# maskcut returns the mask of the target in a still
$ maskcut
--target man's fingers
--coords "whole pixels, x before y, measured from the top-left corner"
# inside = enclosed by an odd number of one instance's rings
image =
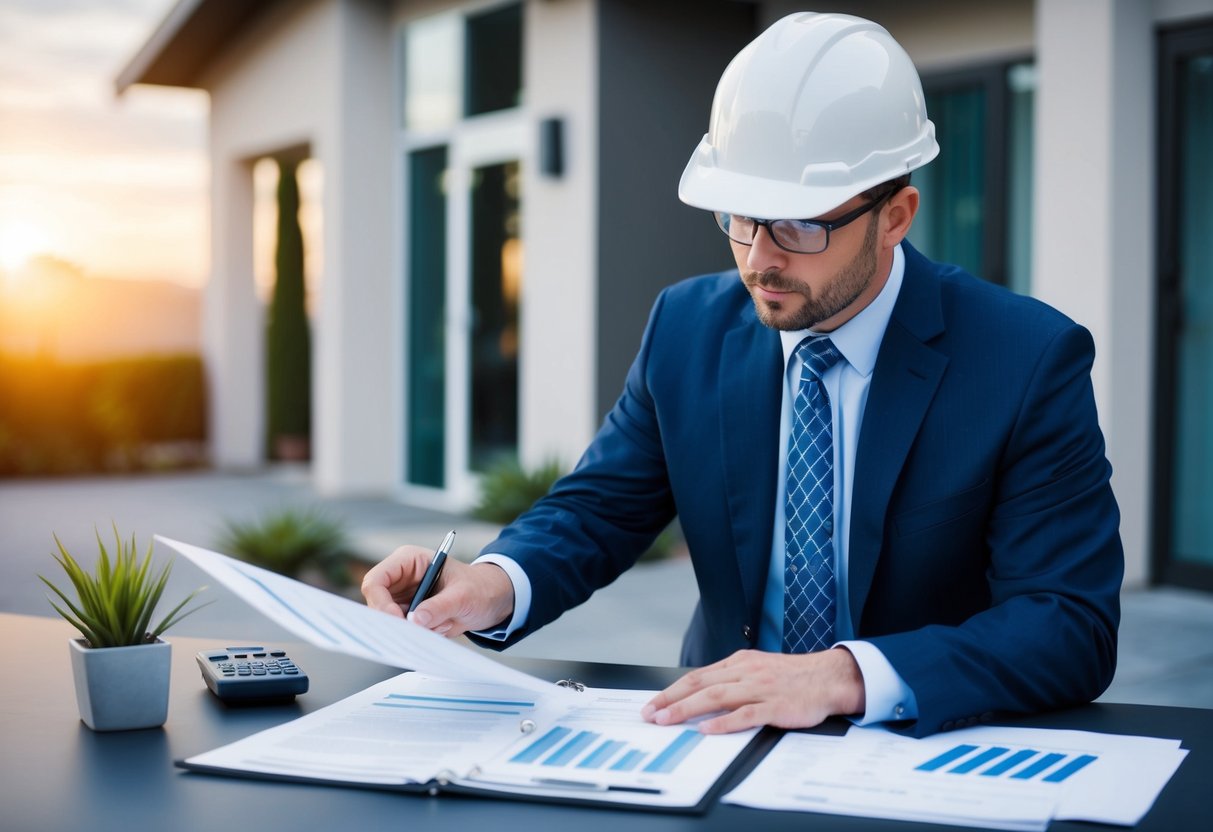
[[[367,584],[363,583],[362,592],[368,607],[403,618],[405,613],[386,587],[376,584]]]
[[[400,605],[407,605],[416,589],[432,555],[430,551],[418,546],[402,546],[367,572],[361,586],[361,591],[368,606],[401,617],[405,614]]]
[[[688,672],[655,696],[642,710],[642,714],[652,714],[664,709],[710,686],[739,681],[745,678],[745,651],[710,665]]]

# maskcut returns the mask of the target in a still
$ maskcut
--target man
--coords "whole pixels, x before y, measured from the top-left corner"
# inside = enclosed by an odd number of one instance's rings
[[[739,270],[685,281],[665,290],[656,303],[622,395],[575,470],[494,542],[474,565],[449,564],[437,593],[418,607],[413,621],[448,636],[468,631],[481,643],[504,646],[558,617],[626,570],[675,514],[681,519],[702,598],[684,639],[683,663],[698,666],[646,705],[644,718],[665,725],[713,713],[699,729],[719,733],[763,724],[807,728],[835,713],[921,735],[977,723],[997,711],[1028,712],[1090,701],[1104,690],[1114,673],[1123,559],[1115,504],[1089,377],[1094,349],[1089,333],[1056,311],[926,259],[904,241],[920,201],[907,176],[938,153],[916,72],[901,47],[879,26],[850,16],[798,14],[779,21],[734,58],[719,82],[709,129],[682,176],[680,198],[714,213],[731,246]],[[370,605],[401,615],[430,559],[429,550],[403,546],[369,573],[362,589]]]

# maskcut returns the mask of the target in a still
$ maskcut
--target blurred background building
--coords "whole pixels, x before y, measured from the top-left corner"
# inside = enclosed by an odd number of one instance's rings
[[[618,394],[657,291],[680,278],[732,265],[727,246],[709,217],[677,202],[677,178],[706,127],[714,86],[727,61],[760,30],[802,3],[725,0],[180,0],[123,69],[116,85],[155,84],[206,90],[210,101],[211,274],[204,291],[203,350],[208,380],[210,457],[218,467],[257,467],[265,457],[264,318],[253,276],[255,170],[263,159],[310,166],[319,220],[311,279],[311,477],[326,493],[389,493],[416,505],[460,510],[473,500],[478,474],[503,453],[533,465],[552,457],[573,462]],[[1092,331],[1098,347],[1094,383],[1123,517],[1128,585],[1160,580],[1213,589],[1213,37],[1213,0],[856,0],[818,4],[816,10],[854,13],[880,22],[903,44],[919,68],[943,154],[914,179],[925,199],[911,239],[924,252],[1057,306]]]

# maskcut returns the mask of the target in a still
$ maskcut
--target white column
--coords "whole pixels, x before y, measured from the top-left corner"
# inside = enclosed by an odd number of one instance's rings
[[[264,404],[263,397],[263,314],[255,293],[253,270],[253,182],[251,162],[235,159],[212,141],[212,275],[205,288],[203,311],[203,350],[208,386],[208,422],[212,463],[220,468],[255,467],[263,461]]]
[[[1113,472],[1113,484],[1122,512],[1121,530],[1126,550],[1126,584],[1140,584],[1147,576],[1148,550],[1154,308],[1154,156],[1152,134],[1155,116],[1151,5],[1137,0],[1038,0],[1036,7],[1039,80],[1037,100],[1033,294],[1063,311],[1090,329],[1098,347],[1093,382]]]
[[[564,173],[559,179],[540,176],[534,164],[524,167],[522,207],[525,252],[521,340],[520,391],[520,455],[524,463],[533,466],[555,455],[571,468],[596,431],[595,378],[597,271],[597,13],[595,0],[570,0],[558,3],[527,3],[524,30],[524,80],[531,138],[537,143],[540,120],[555,116],[564,119]],[[611,239],[604,244],[621,245],[625,242]]]
[[[401,452],[400,397],[401,353],[399,296],[392,254],[395,237],[391,145],[395,107],[390,23],[385,5],[373,2],[351,2],[336,6],[334,31],[337,59],[335,125],[328,125],[314,148],[324,171],[324,216],[325,262],[313,343],[313,480],[318,489],[328,493],[383,492],[395,486]]]

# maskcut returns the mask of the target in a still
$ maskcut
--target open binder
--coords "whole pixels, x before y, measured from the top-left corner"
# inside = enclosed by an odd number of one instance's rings
[[[659,726],[641,721],[638,711],[654,692],[591,688],[569,681],[558,683],[579,693],[571,697],[554,688],[551,696],[498,684],[447,680],[406,672],[315,712],[222,747],[176,762],[182,768],[202,773],[369,788],[435,795],[446,793],[488,795],[529,800],[695,813],[706,811],[736,770],[756,760],[773,741],[774,733],[753,731],[717,736],[699,734],[693,725]]]

